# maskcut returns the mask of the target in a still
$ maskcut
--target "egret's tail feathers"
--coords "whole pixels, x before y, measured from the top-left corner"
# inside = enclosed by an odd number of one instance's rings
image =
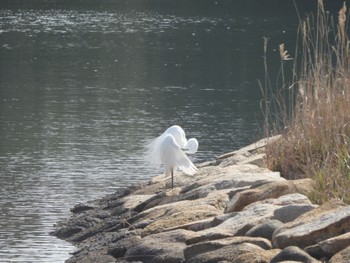
[[[145,146],[146,152],[145,150],[145,155],[144,160],[145,158],[146,163],[152,167],[157,168],[158,168],[161,166],[160,147],[161,139],[162,138],[158,137],[157,138],[147,143]]]

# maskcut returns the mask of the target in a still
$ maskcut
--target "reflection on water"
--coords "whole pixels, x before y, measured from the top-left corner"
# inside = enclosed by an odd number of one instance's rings
[[[122,10],[102,11],[63,9],[12,9],[0,9],[0,179],[0,258],[5,261],[17,262],[63,262],[73,248],[68,244],[48,235],[54,223],[66,217],[68,209],[78,202],[89,200],[113,191],[117,188],[147,179],[155,174],[145,168],[142,158],[142,147],[146,141],[158,135],[170,125],[178,124],[184,127],[190,137],[197,137],[200,143],[200,152],[194,157],[196,162],[204,161],[224,152],[246,145],[259,136],[259,125],[261,118],[259,106],[261,95],[255,79],[262,78],[262,36],[271,36],[271,57],[278,61],[278,54],[274,49],[283,41],[294,40],[297,19],[295,14],[279,16],[271,16],[271,9],[266,17],[262,11],[259,16],[238,8],[233,15],[204,15],[192,10],[192,14],[182,16],[173,12]]]

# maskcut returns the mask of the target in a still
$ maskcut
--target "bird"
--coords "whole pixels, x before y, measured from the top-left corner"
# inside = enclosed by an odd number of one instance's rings
[[[156,138],[147,145],[146,159],[152,166],[157,167],[164,166],[164,171],[165,175],[171,175],[171,183],[172,189],[174,186],[174,171],[177,167],[183,172],[188,175],[193,175],[197,172],[197,168],[187,156],[186,154],[193,154],[197,152],[198,148],[198,143],[197,139],[193,138],[187,140],[184,131],[179,125],[174,125],[169,127],[165,132]]]

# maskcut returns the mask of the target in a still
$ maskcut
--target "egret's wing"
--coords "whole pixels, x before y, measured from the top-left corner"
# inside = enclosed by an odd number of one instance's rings
[[[181,149],[180,146],[176,152],[176,166],[187,175],[193,175],[197,172],[197,168]]]
[[[184,146],[188,143],[187,142],[186,136],[184,131],[181,127],[177,125],[174,125],[170,127],[163,133],[163,135],[167,134],[171,134],[174,138],[177,144],[181,147],[186,147]]]
[[[198,148],[198,142],[196,138],[190,138],[187,142],[187,143],[185,147],[185,152],[189,154],[193,154],[197,152]]]

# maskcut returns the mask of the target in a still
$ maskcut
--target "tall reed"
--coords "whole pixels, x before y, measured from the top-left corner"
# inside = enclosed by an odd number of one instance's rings
[[[271,125],[271,112],[267,109],[270,105],[264,104],[265,120],[265,135],[271,135],[271,130],[282,134],[282,139],[274,143],[269,144],[267,148],[267,165],[271,169],[280,171],[282,175],[288,179],[294,179],[306,177],[314,178],[316,182],[315,190],[311,197],[314,202],[321,203],[335,197],[350,203],[350,155],[350,82],[349,59],[349,38],[347,32],[347,9],[345,3],[339,12],[338,20],[334,18],[324,11],[323,0],[318,0],[317,16],[311,15],[301,22],[298,31],[297,49],[295,55],[299,54],[294,60],[292,84],[288,85],[283,82],[282,90],[286,92],[288,96],[277,96],[275,104],[278,108],[280,118],[275,119]],[[283,45],[280,47],[282,75],[285,74],[283,66],[288,57]],[[271,101],[275,99],[265,97],[265,101]]]

